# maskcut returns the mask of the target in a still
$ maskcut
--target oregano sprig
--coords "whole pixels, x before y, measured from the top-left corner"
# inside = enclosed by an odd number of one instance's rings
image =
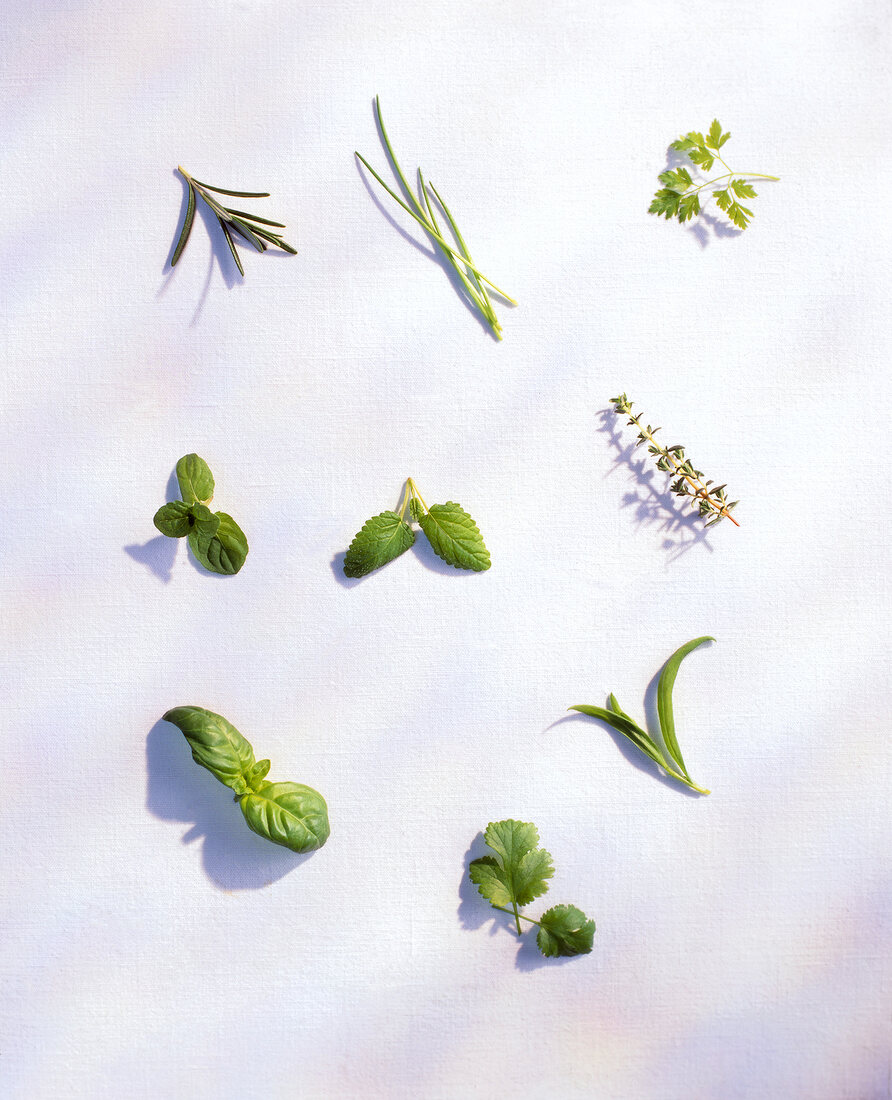
[[[359,153],[355,152],[357,158],[391,197],[425,230],[438,249],[442,252],[457,275],[468,298],[481,314],[498,340],[502,340],[502,330],[495,313],[487,285],[513,306],[518,304],[481,273],[475,264],[451,213],[435,187],[425,181],[421,169],[418,169],[419,190],[424,206],[422,206],[408,182],[395,155],[381,115],[379,97],[375,97],[375,113],[386,150],[407,202],[394,191]],[[455,242],[450,243],[445,237],[435,211],[432,199],[440,206]]]
[[[182,499],[163,505],[156,513],[153,520],[155,526],[164,535],[174,538],[187,537],[189,545],[198,561],[208,570],[219,574],[230,575],[237,573],[243,565],[249,550],[247,540],[242,530],[231,516],[222,512],[212,513],[208,506],[213,498],[215,485],[213,476],[206,462],[195,453],[183,456],[177,463],[176,472]]]
[[[677,496],[689,498],[691,505],[706,522],[705,527],[715,525],[725,517],[737,526],[741,526],[731,513],[740,501],[727,501],[726,484],[716,486],[712,479],[704,480],[704,473],[696,469],[686,456],[683,444],[664,447],[657,443],[654,437],[661,428],[642,424],[640,416],[632,413],[632,403],[623,392],[619,397],[610,398],[615,413],[629,416],[629,424],[637,427],[639,431],[635,446],[648,442],[648,452],[656,458],[656,466],[660,470],[677,478],[670,486],[670,491]]]
[[[641,751],[672,777],[700,794],[706,795],[711,793],[693,782],[685,765],[677,739],[672,701],[672,693],[676,677],[682,661],[691,652],[706,642],[716,640],[709,636],[701,636],[686,643],[673,653],[664,666],[658,682],[657,693],[657,708],[660,730],[665,749],[661,748],[648,732],[636,723],[620,707],[614,694],[609,695],[609,709],[590,705],[577,705],[567,708],[601,720],[628,739]]]
[[[426,506],[413,480],[409,478],[406,482],[398,511],[385,511],[368,520],[354,538],[345,556],[343,570],[346,577],[359,578],[385,565],[409,549],[415,543],[415,533],[406,517],[407,508],[411,519],[418,523],[438,557],[455,568],[480,572],[491,568],[490,556],[479,530],[471,516],[456,502]]]
[[[648,212],[663,216],[667,219],[675,217],[682,224],[700,213],[701,194],[710,190],[718,206],[739,230],[745,230],[754,214],[738,200],[757,198],[757,193],[748,180],[757,178],[776,182],[780,177],[751,172],[736,172],[730,168],[719,152],[732,135],[728,132],[723,133],[719,120],[713,120],[707,135],[692,130],[670,144],[670,149],[687,155],[692,164],[704,174],[709,174],[717,160],[726,169],[726,173],[701,181],[699,175],[695,180],[684,166],[662,172],[658,178],[663,187],[657,191]]]
[[[522,936],[521,919],[538,927],[537,942],[540,953],[547,957],[580,955],[591,952],[596,923],[573,905],[558,905],[548,909],[537,921],[518,911],[548,891],[548,880],[554,875],[554,867],[551,855],[539,846],[539,833],[533,824],[508,819],[488,824],[484,837],[485,843],[496,855],[479,857],[470,863],[469,875],[479,892],[495,909],[513,915],[518,936]]]
[[[223,206],[210,192],[236,197],[257,198],[269,197],[269,193],[256,193],[235,191],[210,185],[197,180],[179,165],[178,170],[187,182],[188,188],[187,207],[181,232],[170,263],[171,268],[177,264],[189,238],[193,224],[197,197],[201,197],[215,215],[238,270],[244,276],[244,269],[236,247],[236,234],[256,248],[260,252],[264,252],[271,245],[291,254],[297,254],[297,250],[269,228],[286,228],[283,224],[241,211]]]

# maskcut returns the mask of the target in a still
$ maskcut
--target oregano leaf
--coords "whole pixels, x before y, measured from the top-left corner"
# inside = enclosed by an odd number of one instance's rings
[[[395,511],[385,511],[367,521],[353,539],[345,555],[343,569],[345,576],[353,578],[362,577],[395,559],[413,545],[415,538],[413,530]]]
[[[192,525],[190,521],[191,517],[190,506],[183,501],[175,501],[164,505],[157,511],[153,519],[153,523],[162,534],[169,537],[179,538],[188,534]]]
[[[206,462],[196,454],[192,453],[184,456],[177,463],[176,472],[182,499],[188,504],[192,504],[196,502],[208,503],[212,500],[214,492],[214,478]]]
[[[441,559],[456,568],[482,572],[490,568],[491,559],[480,532],[471,516],[455,502],[431,505],[427,513],[418,517],[418,522],[431,544],[433,550]]]
[[[218,527],[212,538],[206,544],[199,532],[194,529],[189,535],[189,545],[199,562],[209,571],[225,575],[237,574],[243,565],[249,550],[247,539],[238,524],[226,513],[218,512],[214,514],[218,521]]]

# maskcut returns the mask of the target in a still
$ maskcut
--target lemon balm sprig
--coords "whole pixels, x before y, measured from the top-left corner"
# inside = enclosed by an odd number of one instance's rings
[[[424,206],[419,201],[404,174],[396,157],[381,115],[379,97],[375,96],[376,117],[386,151],[407,202],[389,186],[362,155],[355,151],[355,156],[391,197],[421,226],[444,255],[458,277],[468,298],[481,314],[498,340],[502,340],[502,331],[487,286],[512,305],[518,304],[483,274],[475,264],[464,239],[449,209],[436,188],[425,180],[422,171],[418,168],[419,190]],[[435,211],[435,204],[439,206],[454,240],[453,244],[448,241]]]
[[[720,154],[720,150],[731,137],[730,132],[723,133],[719,120],[714,120],[706,136],[699,132],[689,132],[670,144],[670,148],[677,152],[686,154],[690,161],[705,174],[709,173],[717,161],[726,169],[725,173],[701,182],[695,180],[684,166],[666,170],[657,177],[664,187],[657,191],[648,212],[663,216],[667,219],[675,217],[682,224],[701,212],[701,192],[711,189],[717,205],[740,230],[746,229],[753,214],[752,210],[742,205],[738,200],[757,197],[757,192],[748,180],[759,179],[778,181],[779,177],[752,172],[734,172]]]

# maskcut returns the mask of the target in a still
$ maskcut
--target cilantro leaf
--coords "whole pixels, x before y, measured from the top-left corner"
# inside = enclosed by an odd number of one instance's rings
[[[442,505],[434,504],[428,509],[427,514],[418,517],[419,524],[430,542],[435,553],[443,560],[457,569],[466,569],[480,572],[490,568],[491,559],[480,532],[472,517],[456,503],[448,502]]]
[[[593,946],[593,937],[596,927],[594,921],[587,918],[581,910],[571,905],[557,905],[548,910],[541,916],[537,942],[540,951],[545,957],[568,956],[590,953]]]
[[[415,535],[408,523],[394,511],[385,511],[367,521],[354,538],[345,556],[343,567],[346,577],[356,578],[364,576],[391,561],[406,551],[415,542]]]

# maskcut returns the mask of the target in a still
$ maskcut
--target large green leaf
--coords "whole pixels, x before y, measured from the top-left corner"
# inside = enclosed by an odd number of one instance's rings
[[[706,642],[716,640],[709,636],[701,636],[687,643],[674,652],[666,663],[658,681],[657,696],[657,706],[661,732],[669,754],[685,775],[690,779],[676,737],[672,699],[672,693],[678,670],[683,659],[691,652]]]
[[[495,905],[526,905],[548,891],[547,881],[554,873],[552,859],[547,851],[538,848],[539,836],[534,825],[509,819],[489,824],[484,835],[485,843],[496,853],[496,857],[485,856],[471,862],[469,870],[471,879],[478,887],[479,892]]]
[[[415,542],[415,535],[410,526],[394,511],[385,511],[367,521],[353,539],[345,556],[343,570],[347,577],[356,578],[364,576],[394,559],[407,550]]]
[[[200,707],[185,706],[171,709],[162,717],[180,728],[191,748],[193,759],[239,795],[245,794],[249,789],[249,780],[256,765],[252,746],[234,726],[220,715]]]
[[[537,937],[537,943],[542,954],[549,957],[562,956],[572,956],[592,952],[595,922],[587,918],[581,910],[571,905],[557,905],[546,911],[539,919],[540,928]]]
[[[321,847],[328,838],[330,830],[326,802],[318,792],[306,785],[289,782],[268,783],[264,781],[257,792],[244,795],[239,802],[248,826],[257,834],[273,842],[297,852],[307,852]]]
[[[490,556],[479,530],[471,516],[455,502],[431,505],[427,513],[419,516],[418,521],[436,554],[454,568],[481,571],[489,569],[491,564]]]
[[[213,498],[214,490],[214,479],[206,462],[196,454],[192,453],[184,456],[177,463],[176,472],[182,499],[187,503],[191,504],[197,501],[207,504]]]
[[[199,562],[207,569],[218,574],[231,575],[237,573],[244,563],[249,549],[246,537],[232,517],[222,511],[215,514],[219,521],[219,525],[214,536],[206,544],[203,540],[201,533],[194,530],[189,534],[189,545]]]
[[[157,511],[153,519],[154,524],[161,533],[168,537],[179,538],[188,534],[192,526],[190,505],[181,500],[165,504]]]

